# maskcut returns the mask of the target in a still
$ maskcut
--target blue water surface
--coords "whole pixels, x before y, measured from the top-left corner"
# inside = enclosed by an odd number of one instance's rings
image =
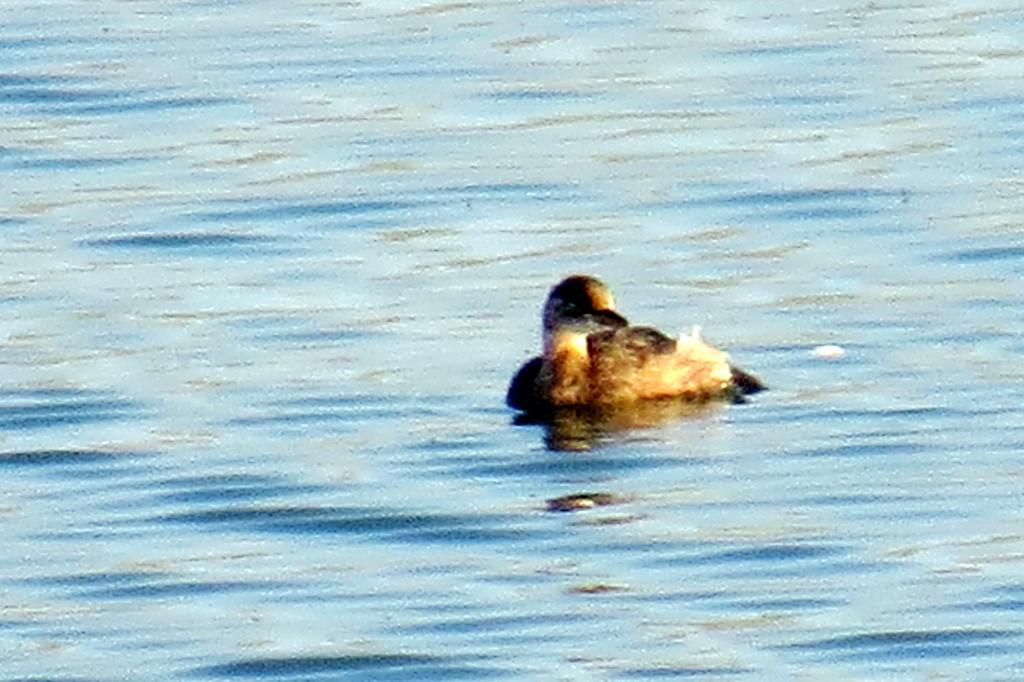
[[[1024,674],[1024,619],[1022,286],[1023,10],[1013,3],[829,4],[574,2],[475,3],[161,2],[7,2],[0,33],[0,537],[0,678],[63,681],[393,679],[1019,680]],[[549,286],[574,271],[602,276],[629,318],[677,333],[695,326],[771,387],[748,402],[631,424],[516,425],[502,398],[512,372],[539,349],[539,309]],[[601,503],[562,513],[547,502],[575,494]],[[846,352],[830,359],[813,350],[828,343]]]

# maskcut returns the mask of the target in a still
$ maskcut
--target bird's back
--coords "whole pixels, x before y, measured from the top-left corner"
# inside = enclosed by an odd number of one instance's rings
[[[587,339],[591,366],[592,401],[596,403],[611,403],[660,398],[700,399],[726,395],[732,388],[732,370],[726,354],[696,338],[684,337],[677,341],[650,327],[628,327],[593,334]]]

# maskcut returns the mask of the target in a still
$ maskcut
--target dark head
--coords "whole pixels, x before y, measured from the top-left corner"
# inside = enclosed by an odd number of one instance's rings
[[[543,319],[544,335],[548,335],[557,328],[567,323],[579,323],[585,321],[599,326],[604,323],[613,326],[625,326],[626,322],[615,310],[614,300],[610,291],[604,283],[593,277],[582,275],[574,275],[565,279],[551,289],[544,308]]]

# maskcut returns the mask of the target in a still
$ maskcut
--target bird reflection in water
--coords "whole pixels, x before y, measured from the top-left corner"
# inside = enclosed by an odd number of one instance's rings
[[[548,449],[559,451],[586,451],[605,441],[614,440],[616,435],[635,430],[660,426],[680,419],[710,415],[721,405],[711,401],[696,402],[676,399],[656,399],[627,404],[601,407],[559,407],[550,409],[542,413],[520,413],[513,419],[515,425],[541,425],[545,432],[545,444]]]
[[[654,426],[683,417],[706,413],[713,402],[744,402],[745,396],[764,389],[764,385],[754,376],[732,365],[726,353],[704,342],[697,331],[674,339],[651,327],[633,326],[616,310],[610,289],[598,279],[584,275],[574,275],[558,283],[549,293],[543,312],[543,354],[526,362],[513,377],[506,396],[507,405],[521,412],[515,423],[540,423],[546,425],[549,448],[561,450],[586,450],[607,434],[628,429]]]

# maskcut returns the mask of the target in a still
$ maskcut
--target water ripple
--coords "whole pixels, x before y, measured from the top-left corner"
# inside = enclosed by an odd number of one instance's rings
[[[222,530],[308,535],[352,535],[385,538],[402,542],[427,542],[450,543],[507,541],[541,536],[542,532],[508,525],[511,519],[498,515],[421,512],[410,512],[399,510],[384,510],[379,507],[299,506],[232,506],[165,514],[149,518],[147,522],[164,523]]]
[[[992,629],[947,629],[943,630],[900,630],[862,633],[821,639],[789,645],[783,648],[833,655],[839,654],[852,659],[875,660],[914,660],[959,657],[986,656],[1013,651],[1019,644],[1020,632]]]
[[[666,666],[641,667],[629,668],[616,673],[615,677],[623,679],[685,679],[689,678],[712,679],[733,679],[737,676],[753,674],[754,669],[724,666],[720,667],[703,667],[682,665],[676,666]]]
[[[528,630],[534,628],[557,628],[592,619],[586,615],[540,613],[533,613],[524,615],[506,616],[492,616],[468,618],[444,619],[437,621],[399,627],[397,631],[409,634],[426,632],[433,633],[449,633],[479,635],[496,632]]]
[[[68,450],[48,450],[0,452],[0,466],[29,466],[33,467],[44,466],[63,467],[69,465],[86,464],[109,461],[122,458],[123,454],[104,451],[67,449]]]
[[[957,250],[948,256],[949,260],[962,263],[987,263],[1008,260],[1016,261],[1024,258],[1024,246],[1013,245],[1007,246],[983,247]]]
[[[476,664],[485,657],[400,654],[383,654],[356,654],[332,656],[309,656],[253,658],[241,659],[228,663],[197,668],[192,672],[195,677],[208,677],[272,679],[290,678],[309,679],[310,675],[318,677],[332,673],[373,673],[422,679],[442,679],[483,678],[503,675],[502,671]]]
[[[377,200],[359,200],[291,203],[285,201],[263,206],[249,206],[241,208],[203,211],[191,215],[190,219],[200,222],[257,222],[307,218],[319,218],[335,216],[360,216],[406,212],[410,210],[428,207],[435,203],[424,200],[388,199]]]
[[[141,407],[137,402],[92,391],[38,390],[0,390],[0,431],[20,431],[50,428],[81,424],[132,419],[141,416]]]
[[[12,159],[1,165],[14,170],[90,170],[123,166],[155,161],[159,157],[122,155],[115,157],[60,157]]]
[[[195,232],[189,233],[141,234],[101,238],[80,242],[85,246],[97,248],[130,249],[151,249],[193,253],[205,252],[214,255],[222,255],[233,250],[260,250],[259,247],[280,243],[281,239],[277,237],[211,232]]]
[[[748,547],[677,557],[659,559],[656,563],[691,565],[705,565],[747,563],[771,563],[788,564],[793,561],[804,561],[835,557],[849,553],[849,548],[831,545],[793,544],[775,544],[769,545]]]
[[[682,460],[670,457],[642,457],[554,455],[531,458],[519,457],[507,462],[483,462],[475,458],[446,457],[441,464],[456,467],[461,476],[472,478],[536,477],[566,479],[593,478],[617,473],[685,464],[698,465],[703,462],[693,458]]]

